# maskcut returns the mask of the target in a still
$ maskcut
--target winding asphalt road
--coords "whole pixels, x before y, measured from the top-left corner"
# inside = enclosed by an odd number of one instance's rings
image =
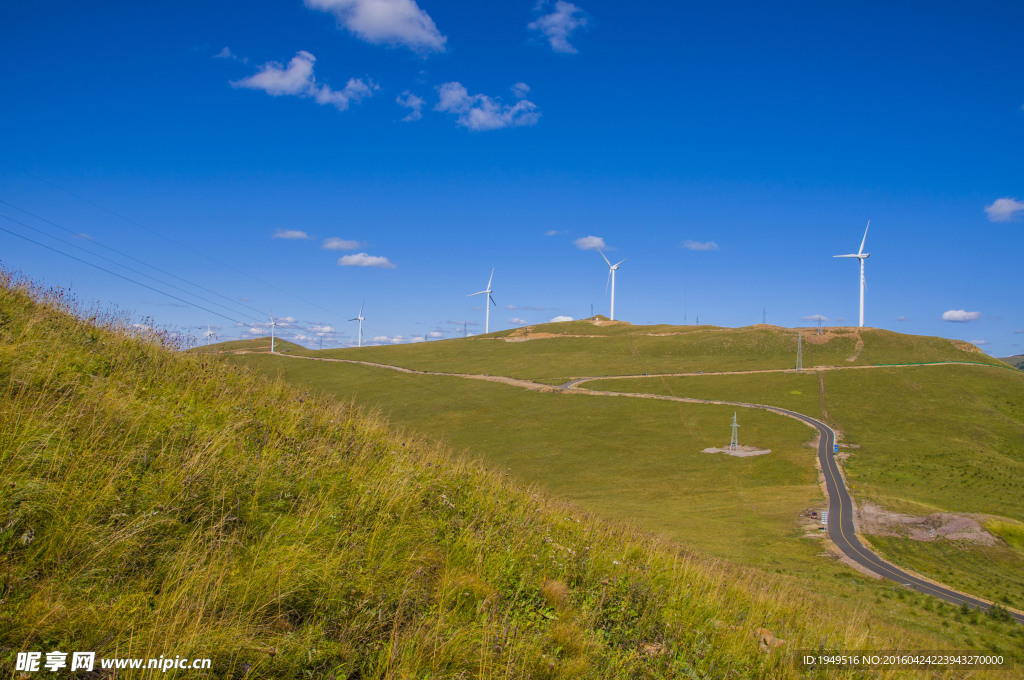
[[[852,499],[834,456],[835,432],[825,423],[804,414],[773,406],[750,403],[700,399],[643,393],[634,393],[593,390],[577,387],[582,383],[592,380],[618,378],[634,378],[640,376],[598,376],[577,378],[556,387],[526,380],[487,375],[423,371],[384,364],[352,360],[279,355],[290,358],[341,362],[366,365],[409,373],[466,378],[506,383],[535,390],[571,392],[599,396],[644,398],[691,403],[714,404],[765,410],[802,421],[819,432],[818,458],[825,481],[829,501],[828,536],[844,555],[869,572],[958,606],[964,604],[987,612],[993,604],[912,575],[884,560],[861,543],[856,534]],[[1024,614],[1008,609],[1009,614],[1019,623],[1024,624]]]

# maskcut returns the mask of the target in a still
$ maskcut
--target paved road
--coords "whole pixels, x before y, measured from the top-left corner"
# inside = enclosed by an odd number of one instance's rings
[[[818,459],[825,479],[829,505],[828,536],[844,555],[872,573],[959,606],[964,603],[986,612],[992,604],[912,575],[884,560],[864,546],[856,536],[852,500],[834,456],[835,433],[827,424],[803,414],[777,407],[760,404],[700,399],[653,394],[581,389],[577,386],[587,381],[620,378],[635,378],[641,376],[605,376],[576,378],[556,387],[530,381],[499,376],[414,370],[391,365],[352,360],[280,355],[281,357],[368,365],[402,372],[503,382],[525,388],[547,391],[553,389],[599,396],[645,398],[683,402],[726,405],[764,410],[797,419],[819,431]],[[1024,624],[1024,613],[1008,610],[1018,623]]]

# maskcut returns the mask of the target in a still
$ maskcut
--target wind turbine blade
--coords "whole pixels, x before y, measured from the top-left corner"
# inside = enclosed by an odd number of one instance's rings
[[[623,259],[623,260],[617,263],[614,267],[617,267],[626,261],[626,259]]]
[[[608,292],[608,290],[612,275],[612,270],[610,267],[608,277],[606,280],[606,291],[605,295],[607,296]]]
[[[869,220],[866,227],[860,248],[858,252],[858,255],[862,254],[865,246],[866,238],[870,224],[870,220]]]
[[[358,317],[362,317],[362,315],[364,304],[364,300],[361,304]]]
[[[469,297],[477,295],[484,294],[488,293],[488,291],[482,291],[467,295],[467,297]]]
[[[497,306],[495,301],[494,301],[492,296],[488,295],[488,299],[489,298],[491,303],[495,305],[493,306]]]
[[[487,287],[487,290],[490,291],[492,282],[493,280],[494,269],[492,267],[492,270]]]
[[[835,258],[857,258],[861,257],[857,254],[847,254],[845,255],[838,255],[832,256]]]
[[[610,268],[612,266],[610,262],[607,258],[602,251],[599,250],[599,253],[605,261]]]

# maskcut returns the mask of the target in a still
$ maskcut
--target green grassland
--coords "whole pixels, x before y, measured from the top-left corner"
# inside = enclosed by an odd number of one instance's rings
[[[558,380],[584,376],[634,375],[659,373],[786,369],[795,366],[797,339],[795,330],[764,326],[730,329],[710,327],[664,326],[645,327],[626,324],[596,326],[585,320],[544,325],[483,336],[395,346],[313,351],[310,355],[385,363],[420,370],[500,375],[526,379]],[[917,361],[961,361],[1001,363],[967,345],[940,338],[909,336],[876,329],[843,329],[829,329],[828,335],[816,340],[809,331],[805,336],[803,359],[805,366],[868,365]],[[540,334],[536,339],[508,341],[511,337],[528,337]],[[864,345],[858,350],[858,337]]]
[[[503,384],[449,377],[404,374],[381,368],[334,362],[299,361],[265,355],[244,355],[237,360],[298,385],[308,385],[333,396],[385,411],[390,419],[463,450],[478,452],[500,470],[511,469],[517,479],[578,503],[609,518],[631,520],[692,547],[748,564],[774,566],[801,533],[795,522],[801,510],[824,503],[814,469],[815,451],[808,445],[816,432],[798,421],[757,410],[743,413],[743,439],[772,450],[772,455],[741,458],[701,452],[704,448],[728,445],[733,408],[625,398],[535,392]],[[800,550],[802,560],[811,562],[819,548],[809,544]]]
[[[948,635],[938,614],[909,629],[875,617],[858,601],[843,602],[797,587],[789,580],[703,558],[627,525],[610,523],[523,487],[514,480],[338,401],[240,370],[203,352],[177,353],[158,335],[135,336],[115,319],[76,317],[66,297],[15,286],[6,278],[0,290],[0,670],[11,677],[17,651],[91,650],[101,657],[209,656],[211,672],[140,673],[137,677],[360,678],[515,678],[798,677],[789,652],[798,649],[924,649],[963,644],[968,635],[991,648],[1013,647],[1017,627],[984,618]],[[585,458],[609,439],[594,426],[625,413],[644,427],[678,421],[673,435],[691,441],[727,413],[711,409],[708,416],[673,409],[651,417],[613,398],[589,397],[596,411],[564,435],[565,450],[530,451],[528,418],[566,407],[560,398],[521,412],[509,389],[492,406],[525,428],[490,432],[488,445],[520,439],[506,454],[551,467],[571,464],[581,476],[589,470]],[[777,460],[701,459],[725,479],[738,480],[760,504],[767,478],[783,493],[806,494],[805,430],[790,445],[780,440]],[[463,431],[486,392],[460,394],[445,382],[446,390],[432,389],[449,432]],[[638,469],[654,468],[664,476],[693,463],[644,459],[640,446],[613,464],[625,481]],[[787,641],[773,652],[761,651],[755,632],[761,626]],[[751,432],[773,443],[777,428],[750,420]],[[752,511],[750,531],[772,526],[776,518]],[[394,396],[388,398],[414,414],[420,395]],[[894,608],[909,613],[922,607],[911,598]],[[875,677],[921,677],[916,673],[888,672]],[[615,485],[592,475],[587,483]]]
[[[832,608],[864,607],[881,619],[964,643],[979,641],[1024,651],[1015,628],[979,634],[959,627],[949,628],[940,608],[925,610],[925,600],[902,595],[890,601],[891,584],[872,581],[821,555],[821,540],[804,536],[814,528],[799,516],[803,510],[823,507],[824,499],[816,480],[813,448],[807,446],[815,432],[795,420],[757,410],[740,410],[741,442],[771,448],[773,453],[763,457],[739,458],[700,452],[705,447],[727,444],[733,407],[581,394],[541,393],[507,385],[445,376],[416,375],[356,364],[297,360],[250,353],[233,359],[291,382],[367,406],[380,408],[394,421],[473,453],[494,467],[607,518],[626,519],[694,549],[782,575],[791,582],[833,598]],[[779,394],[803,407],[808,391],[818,404],[816,376],[780,373],[719,377],[757,382],[761,390],[770,389],[769,377],[786,382]],[[628,380],[608,380],[602,382],[615,388]],[[692,378],[708,385],[712,376],[696,376]],[[753,402],[765,393],[744,394]],[[647,378],[643,384],[660,382],[661,378]]]
[[[713,399],[731,399],[781,406],[819,417],[817,381],[822,380],[829,422],[840,432],[842,443],[855,445],[843,466],[858,502],[867,500],[889,509],[919,515],[941,512],[972,513],[1024,520],[1024,375],[1010,371],[974,366],[945,365],[796,374],[757,374],[716,376],[658,377],[587,382],[585,388]],[[1020,578],[1024,544],[1014,548],[1020,525],[995,521],[996,534],[1009,545],[990,547],[944,541],[937,543],[874,537],[868,539],[896,562],[960,589],[999,601],[1009,596],[1016,607],[1024,606],[1024,581]]]
[[[794,371],[782,373],[755,373],[727,375],[659,376],[640,378],[609,379],[589,381],[579,385],[585,389],[634,393],[645,393],[712,400],[735,401],[777,406],[818,418],[822,418],[819,379],[818,373],[808,372],[798,373]]]

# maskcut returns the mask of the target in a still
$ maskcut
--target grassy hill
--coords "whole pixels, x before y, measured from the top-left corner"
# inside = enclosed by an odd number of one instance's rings
[[[395,346],[318,351],[309,355],[380,362],[421,370],[490,374],[556,382],[575,377],[654,373],[727,371],[794,368],[797,350],[797,331],[767,325],[732,329],[703,326],[634,326],[620,322],[592,322],[587,320],[539,325],[474,337]],[[920,361],[962,361],[1000,363],[967,343],[945,339],[905,335],[877,329],[831,328],[819,337],[811,329],[804,329],[803,361],[805,366],[868,365]]]
[[[0,668],[8,669],[18,651],[89,650],[104,658],[179,656],[213,659],[211,672],[140,673],[141,677],[557,678],[664,677],[796,677],[790,654],[795,649],[935,648],[950,639],[871,620],[858,602],[840,607],[781,578],[703,558],[623,524],[608,523],[520,486],[501,473],[467,460],[343,403],[239,370],[202,352],[178,354],[156,336],[135,337],[114,319],[76,317],[61,293],[32,291],[0,279],[0,611]],[[1007,624],[949,611],[946,622],[1000,640]],[[776,644],[757,629],[768,629],[786,642]]]
[[[387,412],[393,420],[478,456],[516,479],[533,484],[607,518],[633,520],[643,528],[702,551],[777,575],[797,587],[818,591],[837,612],[854,601],[879,620],[948,639],[959,645],[993,644],[1024,650],[1019,630],[979,632],[963,621],[951,626],[944,609],[929,599],[902,592],[892,584],[875,582],[824,556],[822,541],[807,513],[824,508],[825,499],[816,478],[812,430],[790,419],[758,411],[741,411],[741,442],[772,449],[771,456],[739,458],[703,453],[703,448],[727,444],[731,417],[736,408],[527,390],[514,386],[448,376],[402,373],[376,366],[300,360],[251,352],[232,359],[293,383]],[[623,379],[591,382],[588,386],[614,390],[659,392],[653,385],[701,385],[686,396],[773,403],[818,416],[841,404],[842,392],[830,388],[823,402],[817,375],[782,372]],[[607,355],[609,362],[627,363],[636,357],[613,355],[635,328],[625,324],[599,327],[601,335],[579,339],[588,322],[574,322],[572,334],[508,344],[535,348],[540,368],[532,366],[528,352],[507,373],[538,376],[538,384],[558,384],[568,373],[563,367]],[[861,354],[873,353],[896,363],[917,363],[916,359],[982,361],[980,366],[933,366],[824,371],[824,376],[904,375],[896,372],[958,370],[1016,378],[1004,365],[947,340],[865,332]],[[486,337],[408,346],[371,349],[380,363],[455,371],[474,364],[501,373],[507,345]],[[977,593],[1018,604],[1023,596],[1016,577],[998,580],[999,569],[985,571],[988,586]],[[894,423],[899,420],[905,384],[880,384],[851,390],[885,390]],[[987,417],[978,400],[956,403],[964,420]],[[779,360],[770,353],[763,363],[747,349],[739,364],[756,370]],[[992,504],[1015,503],[1012,484],[996,488]],[[985,496],[987,480],[977,479],[974,487],[960,490],[961,495]],[[329,356],[366,360],[366,349],[331,352]],[[719,347],[744,347],[717,329],[715,337]],[[685,335],[653,336],[655,341],[673,340],[690,348]],[[753,333],[778,338],[782,329],[754,328]],[[967,572],[966,552],[956,545],[960,571]],[[728,354],[719,357],[721,371],[734,367]],[[952,584],[976,587],[979,575]],[[871,459],[884,471],[887,457],[874,455]],[[590,353],[580,352],[578,342],[590,342]],[[858,364],[841,359],[839,369]],[[736,330],[743,337],[751,337],[746,328]],[[469,358],[460,358],[459,342]],[[909,458],[901,476],[913,467]]]

